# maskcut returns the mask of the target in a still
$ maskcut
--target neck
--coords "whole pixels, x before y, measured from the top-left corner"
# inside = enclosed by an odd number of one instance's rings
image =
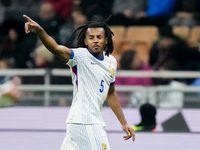
[[[105,60],[104,59],[103,51],[99,53],[92,53],[88,48],[88,50],[90,53],[91,54],[97,59],[103,61],[101,60]]]

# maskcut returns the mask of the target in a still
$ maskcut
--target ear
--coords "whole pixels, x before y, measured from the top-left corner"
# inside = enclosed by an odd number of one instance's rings
[[[87,45],[87,42],[85,37],[84,40],[84,44]]]

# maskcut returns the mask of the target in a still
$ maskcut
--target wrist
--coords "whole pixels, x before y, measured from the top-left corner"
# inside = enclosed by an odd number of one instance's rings
[[[41,27],[39,27],[36,31],[37,34],[43,34],[41,33],[45,30]]]
[[[126,120],[122,122],[121,123],[122,126],[127,125],[127,121]]]

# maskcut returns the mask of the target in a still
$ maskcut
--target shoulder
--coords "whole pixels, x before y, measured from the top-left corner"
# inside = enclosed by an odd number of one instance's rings
[[[116,69],[115,70],[117,69],[117,62],[116,58],[112,55],[108,55],[110,56],[105,56],[105,61],[106,61],[110,64],[111,64],[112,67]]]
[[[88,50],[86,49],[88,48],[84,48],[80,47],[81,48],[71,48],[71,51],[76,54],[81,55],[85,54],[85,52],[86,54]]]
[[[80,47],[78,48],[71,48],[71,50],[76,51],[87,51],[87,48]]]
[[[111,62],[117,63],[115,62],[117,62],[115,57],[112,55],[108,55],[110,56],[105,56],[105,59]]]

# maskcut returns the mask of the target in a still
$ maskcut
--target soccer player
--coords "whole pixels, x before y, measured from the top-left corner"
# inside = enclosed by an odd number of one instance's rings
[[[27,33],[32,32],[37,34],[42,42],[48,50],[61,59],[66,64],[70,66],[72,72],[73,92],[73,100],[67,119],[66,124],[67,131],[66,136],[61,147],[61,150],[101,150],[103,149],[110,150],[107,135],[104,129],[105,125],[101,112],[104,101],[107,100],[107,102],[117,117],[127,135],[123,137],[126,140],[132,137],[133,142],[135,139],[135,135],[133,129],[128,124],[125,118],[116,93],[115,90],[115,78],[117,66],[115,58],[111,55],[113,48],[112,36],[113,34],[109,27],[103,22],[93,21],[76,29],[74,32],[80,31],[78,38],[78,49],[73,49],[57,44],[53,38],[49,36],[41,26],[26,15],[22,15],[28,20],[25,24],[25,32]]]

